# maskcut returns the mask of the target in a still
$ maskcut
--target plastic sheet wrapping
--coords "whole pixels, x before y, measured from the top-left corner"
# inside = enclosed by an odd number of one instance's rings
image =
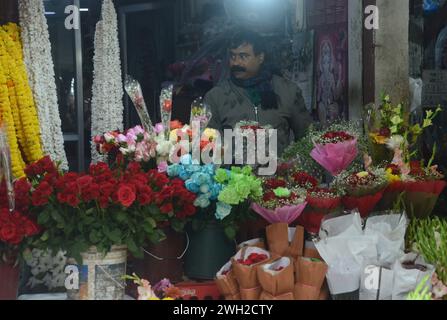
[[[160,99],[160,109],[161,119],[164,129],[165,139],[167,140],[169,139],[170,129],[170,123],[172,115],[173,99],[173,85],[169,85],[161,90]]]
[[[129,75],[127,75],[125,81],[125,89],[127,93],[132,101],[136,109],[141,121],[142,125],[147,132],[152,136],[154,133],[153,124],[148,113],[146,103],[145,103],[141,87],[138,81],[133,78]]]
[[[392,297],[393,300],[406,300],[408,294],[416,288],[427,275],[430,280],[435,270],[433,266],[426,263],[422,257],[415,253],[410,253],[403,256],[397,261],[395,263],[393,268],[394,274]],[[428,279],[427,284],[431,290],[431,283]]]
[[[11,164],[10,153],[6,135],[6,131],[4,125],[0,123],[0,183],[2,183],[4,178],[6,184],[8,199],[9,209],[12,213],[15,209],[15,200],[13,183],[12,179]]]
[[[353,161],[356,157],[358,153],[357,143],[357,139],[349,141],[323,145],[319,144],[315,144],[315,148],[311,152],[311,157],[316,161],[329,172],[334,176],[338,175],[341,172],[347,168]]]
[[[394,263],[398,259],[404,254],[405,244],[405,235],[408,223],[407,217],[405,213],[400,214],[379,214],[368,218],[366,222],[364,231],[365,235],[374,237],[375,239],[378,254],[377,261],[378,265],[390,268]]]
[[[208,125],[212,117],[212,113],[210,107],[205,103],[204,102],[202,97],[199,98],[195,100],[194,100],[191,106],[190,125],[192,126],[194,122],[198,122],[200,125],[200,132],[203,133],[203,131]]]

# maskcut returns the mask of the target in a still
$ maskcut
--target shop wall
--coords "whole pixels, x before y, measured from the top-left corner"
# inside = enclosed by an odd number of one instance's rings
[[[1,0],[0,3],[0,24],[4,24],[8,22],[17,22],[18,20],[17,0]]]

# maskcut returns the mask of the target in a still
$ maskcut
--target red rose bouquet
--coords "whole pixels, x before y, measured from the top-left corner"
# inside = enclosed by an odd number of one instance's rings
[[[14,210],[10,210],[10,200],[8,196],[8,189],[4,180],[1,181],[0,186],[0,264],[2,263],[2,259],[6,262],[14,262],[18,252],[17,247],[22,245],[26,245],[28,238],[38,234],[41,230],[34,218],[29,215],[29,207],[31,203],[29,192],[31,185],[24,177],[15,181],[13,185],[14,203]]]
[[[357,139],[355,135],[345,131],[327,131],[322,133],[316,138],[314,140],[315,147],[311,152],[311,157],[334,176],[346,169],[354,160],[358,154]]]
[[[285,223],[289,224],[295,221],[303,211],[306,205],[306,190],[299,188],[294,188],[290,189],[282,187],[278,187],[273,190],[265,189],[263,199],[257,203],[252,203],[251,208],[270,223]],[[270,180],[267,185],[271,183]]]
[[[314,188],[316,189],[309,190],[306,198],[307,202],[307,206],[303,214],[299,217],[298,222],[301,225],[310,233],[317,234],[320,228],[321,222],[324,216],[332,212],[341,206],[343,193],[332,189],[318,188]]]
[[[142,256],[142,248],[147,241],[156,243],[165,237],[160,227],[170,225],[177,230],[182,229],[189,217],[195,213],[194,200],[196,196],[184,188],[183,182],[177,179],[170,180],[166,175],[153,170],[146,173],[137,162],[132,162],[124,169],[111,169],[106,163],[100,163],[90,166],[88,173],[79,174],[74,172],[62,173],[47,156],[26,168],[27,180],[32,186],[27,194],[30,200],[29,210],[44,230],[43,235],[33,240],[31,245],[41,249],[52,249],[53,253],[61,249],[67,251],[68,255],[80,261],[80,253],[95,245],[99,252],[108,252],[113,245],[126,245],[134,256]]]
[[[342,202],[346,209],[352,210],[358,208],[362,217],[368,216],[383,196],[384,191],[388,184],[385,169],[378,169],[369,169],[368,171],[356,172],[344,172],[335,178],[333,187],[346,193],[346,195],[342,198]]]
[[[290,184],[291,184],[296,187],[303,188],[307,190],[311,190],[317,187],[319,184],[318,180],[306,172],[302,171],[297,171],[291,174]]]
[[[269,262],[271,258],[271,254],[267,251],[256,247],[243,247],[232,259],[232,269],[235,277],[239,285],[241,298],[243,300],[254,300],[258,299],[262,289],[260,285],[257,273],[257,269],[264,264]]]
[[[392,164],[388,165],[386,170],[388,179],[390,183],[386,190],[384,197],[381,203],[381,208],[391,208],[398,198],[402,193],[402,198],[405,208],[409,215],[416,217],[426,217],[431,214],[437,201],[439,196],[447,184],[444,179],[444,175],[438,171],[437,166],[430,166],[424,167],[420,161],[411,161],[407,167],[402,162],[400,165]]]

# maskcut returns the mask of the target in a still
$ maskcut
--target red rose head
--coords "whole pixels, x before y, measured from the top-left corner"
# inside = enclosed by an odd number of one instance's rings
[[[124,207],[130,207],[136,199],[136,195],[135,192],[132,187],[126,184],[121,184],[119,187],[117,192],[118,200]]]

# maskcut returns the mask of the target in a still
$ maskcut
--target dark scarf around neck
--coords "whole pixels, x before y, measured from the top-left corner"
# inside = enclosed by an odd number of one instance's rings
[[[272,73],[265,71],[261,71],[258,76],[248,79],[244,80],[235,78],[232,74],[231,76],[231,80],[236,86],[244,88],[249,96],[252,103],[256,106],[260,105],[262,109],[266,110],[271,109],[278,109],[278,98],[276,94],[273,90],[271,83],[272,79]]]

